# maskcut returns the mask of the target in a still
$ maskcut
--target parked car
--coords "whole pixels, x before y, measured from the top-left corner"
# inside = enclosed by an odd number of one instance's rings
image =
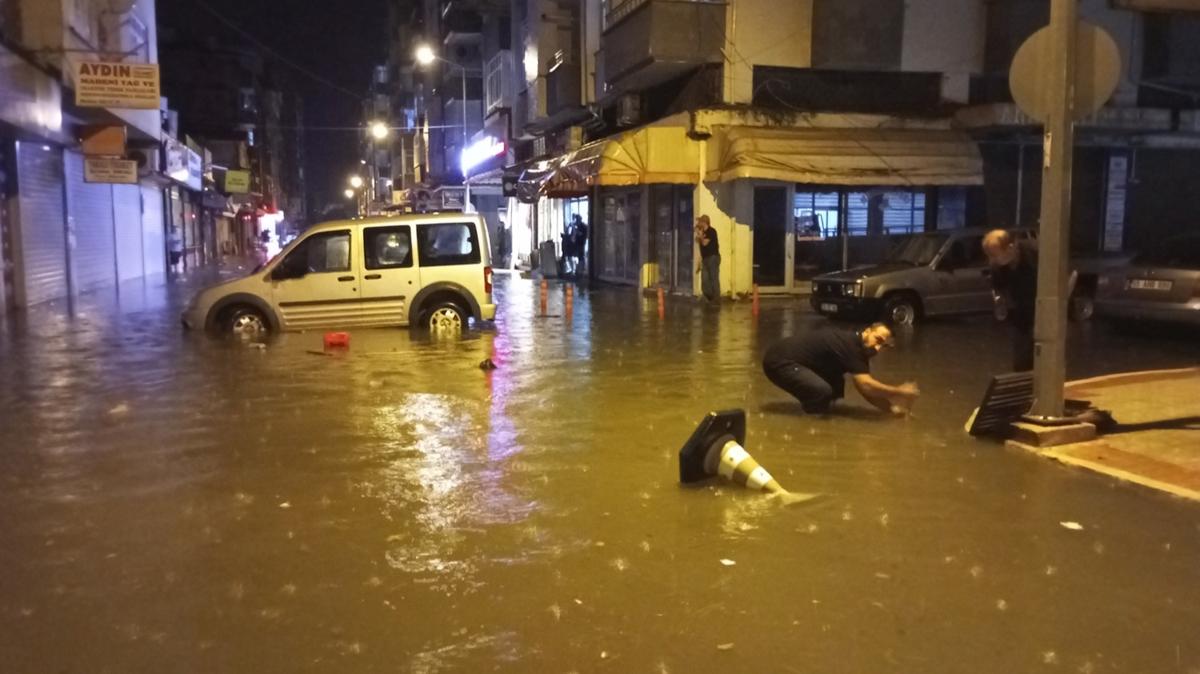
[[[418,326],[431,329],[462,329],[472,319],[492,320],[496,310],[492,300],[492,273],[486,227],[480,215],[448,214],[423,214],[327,222],[310,228],[263,266],[247,276],[203,290],[194,297],[181,317],[185,328],[237,334],[263,334],[278,331],[333,327]]]
[[[900,325],[910,325],[923,318],[939,316],[991,312],[994,306],[989,267],[982,249],[982,240],[988,229],[972,228],[958,230],[917,234],[901,241],[883,263],[820,275],[813,279],[811,301],[813,308],[825,316],[873,321],[881,320]],[[1095,274],[1081,269],[1071,307],[1072,318],[1085,321],[1092,312],[1091,290],[1094,286]],[[1021,229],[1013,231],[1018,240],[1037,239],[1035,230]]]
[[[1168,238],[1134,257],[1128,265],[1108,270],[1098,277],[1095,303],[1097,316],[1119,321],[1159,321],[1200,326],[1200,233]]]

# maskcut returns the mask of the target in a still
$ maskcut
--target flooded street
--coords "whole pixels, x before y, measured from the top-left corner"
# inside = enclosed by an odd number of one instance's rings
[[[711,309],[684,299],[669,302],[665,319],[632,289],[580,290],[569,320],[562,311],[562,286],[551,285],[550,318],[539,318],[533,281],[499,278],[497,326],[446,342],[405,330],[357,330],[346,353],[320,356],[321,333],[285,334],[260,348],[181,332],[177,319],[189,289],[135,286],[119,296],[83,298],[74,317],[51,306],[0,331],[0,668],[5,672],[812,672],[1200,672],[1200,506],[968,438],[961,427],[993,374],[1009,363],[1009,337],[987,318],[930,322],[874,362],[882,381],[918,380],[924,394],[907,422],[877,417],[854,392],[842,416],[811,418],[761,374],[760,356],[772,339],[820,320],[797,301],[767,301],[756,321],[747,302]],[[707,411],[740,407],[748,411],[747,449],[790,490],[825,494],[816,503],[783,509],[758,494],[720,482],[689,489],[678,485],[677,451]],[[1072,379],[1123,370],[1195,365],[1200,351],[1194,340],[1117,336],[1103,325],[1073,326]]]

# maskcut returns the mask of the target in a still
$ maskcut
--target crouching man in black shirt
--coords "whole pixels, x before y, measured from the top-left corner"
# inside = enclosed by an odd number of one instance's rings
[[[920,392],[916,384],[911,382],[896,386],[884,385],[869,374],[869,360],[885,347],[894,345],[891,330],[883,324],[875,324],[858,332],[831,327],[823,327],[783,339],[768,348],[763,361],[764,372],[769,380],[798,399],[808,413],[826,413],[834,401],[844,397],[844,375],[851,375],[856,388],[865,399],[880,410],[898,415],[907,415]]]

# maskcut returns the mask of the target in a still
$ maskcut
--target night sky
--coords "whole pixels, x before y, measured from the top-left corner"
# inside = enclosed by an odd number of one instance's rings
[[[176,26],[198,38],[210,35],[246,43],[200,7],[200,1],[218,11],[237,26],[294,63],[350,91],[360,92],[358,99],[289,67],[286,72],[305,100],[305,124],[310,127],[353,127],[361,122],[361,98],[366,96],[372,66],[383,61],[388,51],[386,0],[199,0],[159,0],[160,23]],[[341,200],[347,176],[358,168],[358,137],[354,131],[330,131],[313,129],[308,132],[306,170],[310,219],[316,219],[325,204]]]

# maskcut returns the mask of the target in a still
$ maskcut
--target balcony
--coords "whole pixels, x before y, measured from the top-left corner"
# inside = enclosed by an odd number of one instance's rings
[[[700,66],[721,63],[724,43],[726,4],[716,0],[627,0],[615,5],[607,17],[607,27],[602,35],[599,71],[603,73],[607,94],[647,88],[671,79]]]
[[[512,51],[507,50],[500,50],[488,61],[485,71],[485,116],[489,115],[498,109],[512,108],[514,63]]]
[[[552,117],[562,112],[576,110],[582,106],[581,72],[578,64],[568,61],[564,61],[555,66],[546,76],[546,108],[547,116]]]
[[[445,46],[465,46],[482,42],[483,19],[479,12],[457,7],[452,4],[444,8],[442,16],[442,28]]]

